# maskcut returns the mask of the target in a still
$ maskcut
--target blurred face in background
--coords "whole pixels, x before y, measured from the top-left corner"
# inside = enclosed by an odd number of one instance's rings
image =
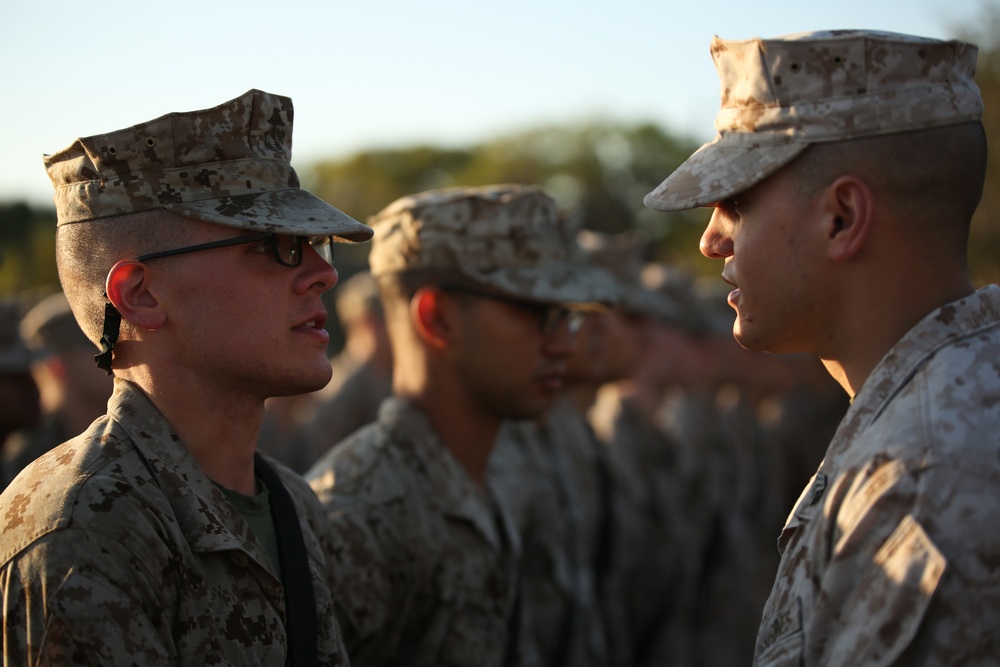
[[[616,307],[587,314],[583,326],[579,332],[576,352],[568,361],[567,382],[571,384],[591,383],[601,384],[629,377],[635,372],[648,341],[648,322],[643,318],[632,315]]]
[[[27,428],[33,428],[39,425],[42,416],[39,391],[37,386],[29,370],[22,371],[0,372],[0,433],[9,433],[16,430]]]

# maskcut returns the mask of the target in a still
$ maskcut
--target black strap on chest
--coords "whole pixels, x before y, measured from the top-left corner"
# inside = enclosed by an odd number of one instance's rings
[[[281,561],[282,580],[285,597],[287,649],[286,665],[290,667],[311,667],[318,664],[317,631],[317,614],[308,557],[298,515],[291,497],[278,475],[263,459],[259,454],[255,454],[255,471],[269,492],[271,513],[278,541],[278,548]]]

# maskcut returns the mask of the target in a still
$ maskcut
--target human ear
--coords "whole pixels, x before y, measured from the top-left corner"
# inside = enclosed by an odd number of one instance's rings
[[[846,175],[838,178],[828,187],[823,200],[824,227],[826,232],[827,252],[831,260],[841,262],[849,260],[857,255],[867,242],[873,228],[875,203],[873,192],[866,182],[856,176]]]
[[[417,333],[421,340],[433,348],[442,349],[448,346],[451,328],[450,323],[444,308],[445,295],[438,289],[424,286],[415,293],[410,302],[410,312],[411,320]]]
[[[160,301],[150,289],[146,266],[136,260],[122,260],[115,264],[109,272],[106,282],[106,291],[107,297],[124,319],[141,329],[154,330],[162,326],[167,318]]]

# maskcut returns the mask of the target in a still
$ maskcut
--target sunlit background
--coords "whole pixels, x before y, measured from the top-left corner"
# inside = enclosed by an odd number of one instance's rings
[[[52,223],[51,190],[40,156],[64,148],[76,137],[114,130],[167,113],[210,107],[255,87],[292,97],[296,110],[293,163],[307,186],[361,220],[412,189],[498,180],[538,181],[589,227],[612,232],[640,228],[654,241],[654,257],[696,265],[697,216],[665,216],[643,210],[640,197],[696,146],[712,137],[719,87],[707,48],[712,35],[737,39],[830,28],[871,28],[943,38],[967,36],[992,49],[997,3],[978,0],[842,0],[836,3],[776,2],[693,2],[622,0],[613,3],[510,0],[504,3],[371,1],[367,2],[222,2],[179,0],[167,3],[8,2],[0,14],[4,144],[0,170],[0,243],[7,257],[0,269],[0,291],[19,290],[54,281],[54,269],[47,264]],[[364,258],[347,256],[347,272]]]

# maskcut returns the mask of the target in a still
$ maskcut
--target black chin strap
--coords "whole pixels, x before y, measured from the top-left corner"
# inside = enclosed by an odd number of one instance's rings
[[[112,303],[109,300],[105,305],[103,328],[102,335],[100,339],[101,352],[94,357],[98,367],[106,371],[108,375],[112,375],[112,350],[119,337],[121,318],[120,314]]]

